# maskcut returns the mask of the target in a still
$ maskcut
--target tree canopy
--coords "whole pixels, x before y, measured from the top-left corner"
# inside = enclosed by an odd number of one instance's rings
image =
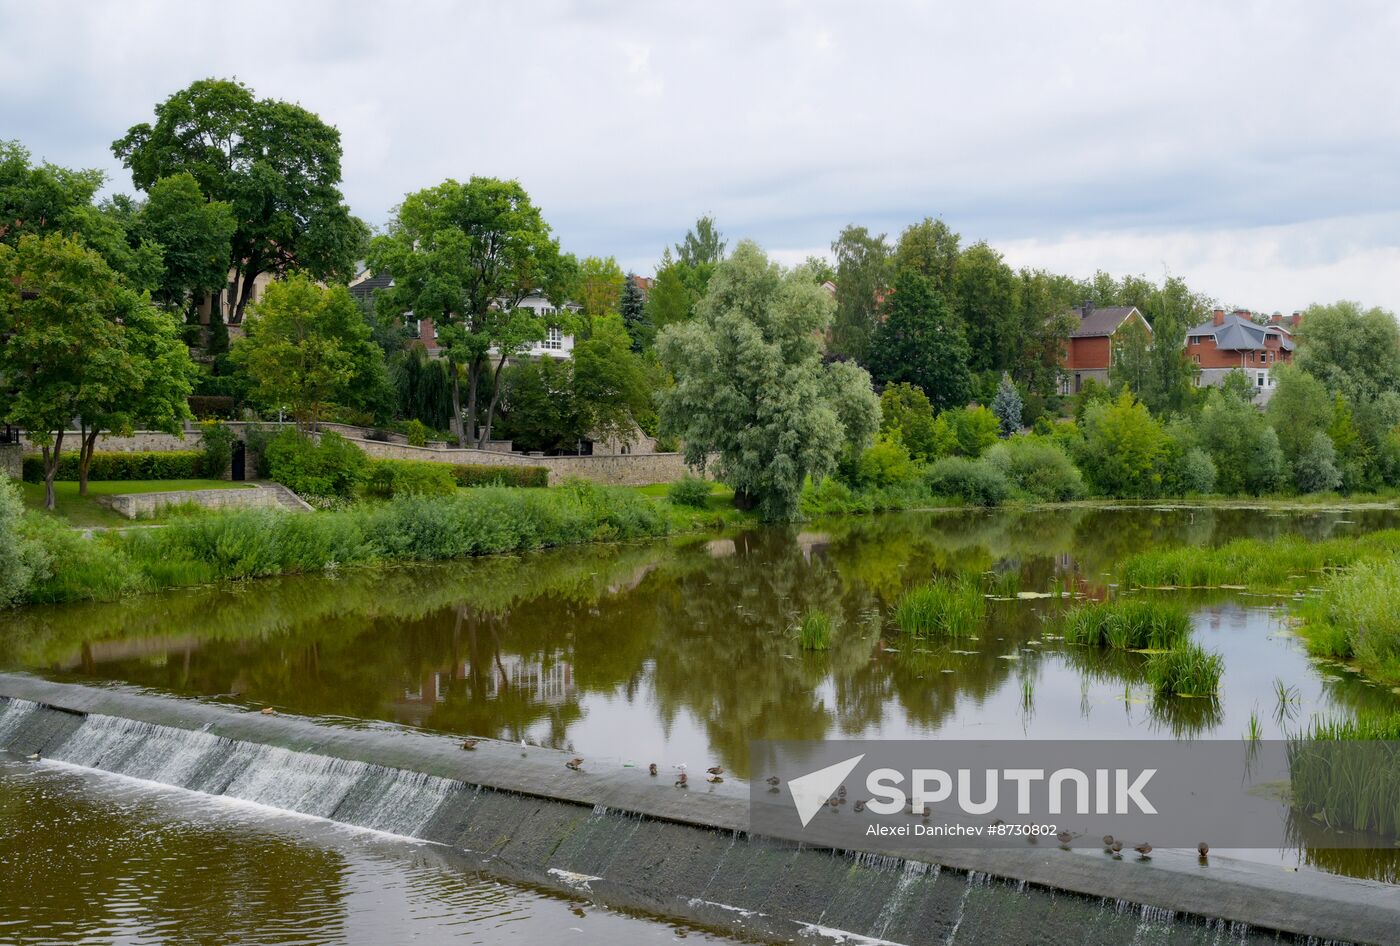
[[[870,371],[879,383],[909,382],[922,389],[937,410],[963,406],[971,396],[971,381],[969,369],[970,353],[961,325],[951,312],[943,296],[936,292],[926,277],[912,270],[901,272],[885,305],[885,316],[874,334]]]

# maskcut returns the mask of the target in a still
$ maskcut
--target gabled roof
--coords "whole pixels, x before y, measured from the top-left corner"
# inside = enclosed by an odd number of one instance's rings
[[[393,284],[392,276],[387,273],[377,274],[371,274],[366,270],[350,284],[349,289],[352,295],[362,298],[370,296],[375,291],[390,288]]]
[[[1268,324],[1262,325],[1235,314],[1225,315],[1222,325],[1216,325],[1213,319],[1188,329],[1187,336],[1212,336],[1218,350],[1252,351],[1266,349],[1266,338],[1273,336],[1279,338],[1281,350],[1293,351],[1296,346],[1289,333],[1278,325]]]
[[[1112,336],[1137,310],[1134,306],[1100,308],[1087,305],[1070,311],[1079,317],[1079,323],[1070,333],[1071,338]],[[1148,325],[1149,333],[1152,328]]]

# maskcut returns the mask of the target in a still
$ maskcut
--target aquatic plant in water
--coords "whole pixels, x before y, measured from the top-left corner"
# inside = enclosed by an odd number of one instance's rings
[[[1147,598],[1129,598],[1081,605],[1066,613],[1063,626],[1065,640],[1070,643],[1122,649],[1168,649],[1186,638],[1190,631],[1190,620],[1186,609],[1179,604]]]
[[[1150,655],[1145,670],[1148,681],[1158,695],[1215,697],[1223,670],[1223,658],[1218,654],[1209,652],[1194,643],[1182,642],[1170,649]]]
[[[939,578],[913,589],[903,595],[895,606],[894,617],[896,624],[906,633],[920,639],[934,636],[958,639],[970,635],[978,628],[986,612],[986,601],[977,585],[962,580]]]
[[[823,651],[828,649],[835,623],[829,614],[814,610],[805,613],[797,624],[796,629],[800,649],[811,651]]]

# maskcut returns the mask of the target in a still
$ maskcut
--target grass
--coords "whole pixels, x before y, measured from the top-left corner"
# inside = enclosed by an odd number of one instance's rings
[[[1112,601],[1086,604],[1073,608],[1064,616],[1064,635],[1067,642],[1123,650],[1164,650],[1174,647],[1189,635],[1191,626],[1187,610],[1179,604],[1147,598],[1125,598]]]
[[[1237,585],[1258,591],[1287,590],[1316,583],[1319,574],[1365,561],[1384,559],[1400,554],[1400,530],[1383,530],[1356,537],[1311,542],[1295,535],[1267,541],[1252,539],[1237,540],[1214,548],[1192,547],[1148,550],[1131,556],[1120,563],[1115,570],[1125,585],[1133,587],[1216,587],[1224,585]]]
[[[941,578],[912,589],[901,597],[894,609],[894,620],[901,630],[916,638],[938,637],[956,639],[967,637],[979,628],[986,611],[986,601],[976,584],[960,580]]]
[[[1293,803],[1300,812],[1327,826],[1374,833],[1394,838],[1400,830],[1400,712],[1387,715],[1363,714],[1355,718],[1314,720],[1309,732],[1289,741],[1288,756]]]
[[[807,611],[799,621],[796,628],[800,649],[808,651],[824,651],[828,649],[834,628],[834,622],[831,616],[822,611]]]
[[[1216,696],[1223,671],[1223,659],[1217,654],[1209,652],[1189,641],[1150,656],[1145,667],[1146,676],[1155,693],[1160,696],[1212,697]]]
[[[1400,685],[1400,564],[1395,561],[1363,562],[1347,572],[1326,579],[1321,594],[1297,604],[1296,612],[1302,619],[1300,633],[1314,655],[1352,661],[1368,677],[1390,685]]]
[[[118,494],[236,488],[243,487],[248,484],[219,480],[190,479],[176,480],[91,481],[88,485],[88,496],[78,496],[78,482],[66,481],[55,481],[56,509],[51,513],[44,509],[44,484],[24,483],[19,484],[27,508],[64,518],[74,527],[114,527],[131,525],[132,521],[96,501],[99,497]],[[168,512],[144,521],[160,521],[170,517]]]

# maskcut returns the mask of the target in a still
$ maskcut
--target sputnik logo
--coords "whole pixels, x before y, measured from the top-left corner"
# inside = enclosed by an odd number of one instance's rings
[[[788,781],[788,786],[804,829],[836,792],[863,758],[862,754]]]

